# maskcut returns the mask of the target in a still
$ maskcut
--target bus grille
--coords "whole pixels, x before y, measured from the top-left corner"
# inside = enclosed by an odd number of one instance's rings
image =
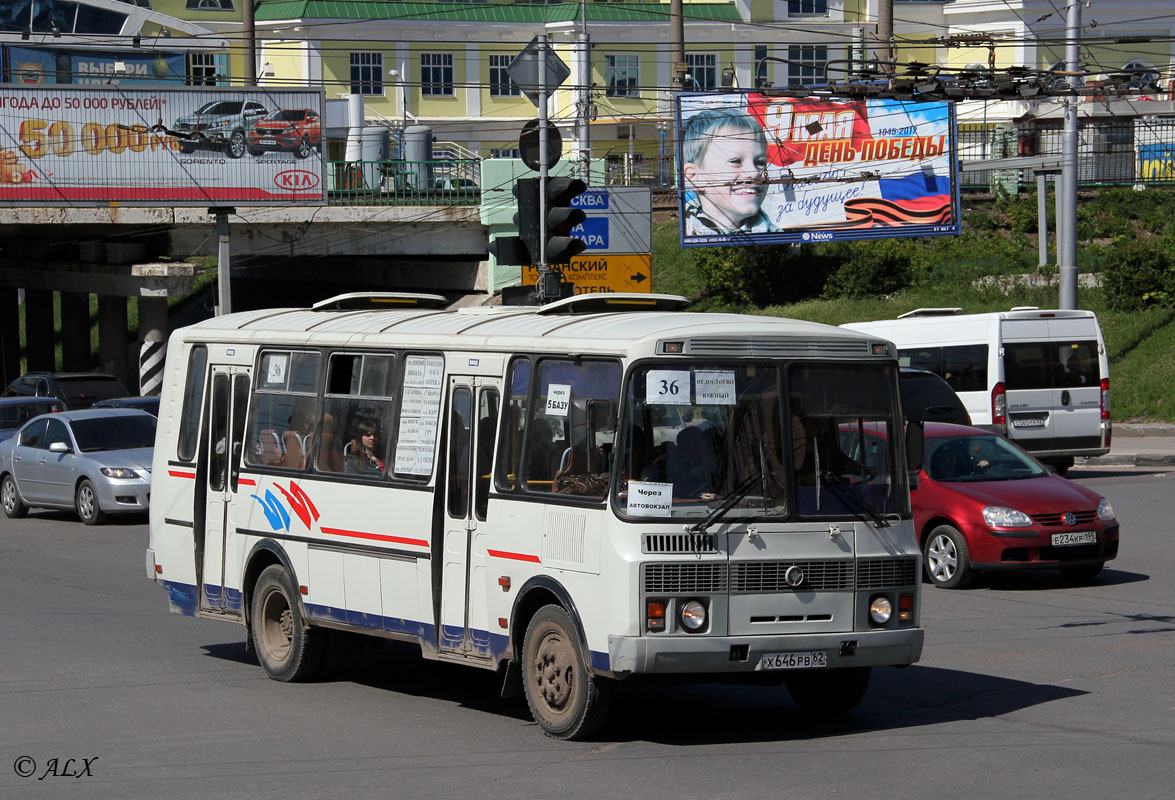
[[[642,590],[644,594],[732,593],[737,594],[826,591],[870,590],[910,586],[917,581],[917,563],[915,558],[858,559],[842,559],[819,561],[743,562],[652,563],[642,564]],[[798,587],[790,587],[783,578],[788,569],[795,566],[803,572],[803,580]]]
[[[857,562],[857,588],[867,590],[910,586],[917,582],[917,566],[915,558],[902,559],[884,558],[882,559],[862,559]]]
[[[713,534],[701,533],[645,533],[642,538],[642,553],[668,554],[679,553],[716,553],[717,549]]]
[[[730,589],[732,593],[764,593],[802,591],[828,591],[849,590],[853,589],[853,561],[848,558],[828,561],[766,562],[743,562],[732,564],[732,579]],[[796,587],[789,586],[784,579],[786,571],[793,566],[797,567],[803,572],[803,581]]]

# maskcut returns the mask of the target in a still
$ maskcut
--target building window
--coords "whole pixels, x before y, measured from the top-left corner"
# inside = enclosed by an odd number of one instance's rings
[[[454,96],[454,73],[453,54],[423,53],[421,57],[421,90],[422,96]]]
[[[691,79],[687,83],[687,88],[707,90],[717,88],[717,77],[716,54],[690,54],[686,53],[687,72]]]
[[[827,83],[825,71],[827,59],[827,46],[805,45],[790,45],[788,49],[788,86],[808,86]]]
[[[607,55],[605,75],[606,87],[606,97],[639,97],[639,55]]]
[[[788,16],[813,15],[827,15],[827,0],[788,0]]]
[[[1161,79],[1161,74],[1153,64],[1141,59],[1132,59],[1122,66],[1123,71],[1131,73],[1128,85],[1132,88],[1141,88],[1148,85],[1156,84]]]
[[[490,97],[503,97],[520,96],[521,92],[518,86],[511,81],[506,71],[513,58],[509,55],[489,55],[490,91]]]
[[[766,45],[756,45],[753,49],[754,75],[754,87],[759,88],[764,87],[769,85],[768,74],[768,49]]]
[[[233,0],[186,0],[186,9],[191,10],[233,11],[235,9]]]
[[[189,55],[189,85],[198,86],[209,86],[228,85],[228,55],[223,53],[215,53],[192,51]]]
[[[357,52],[350,54],[350,90],[351,94],[370,95],[384,95],[382,54],[373,52]]]
[[[517,159],[521,157],[520,149],[516,148],[490,148],[490,158],[512,158]]]

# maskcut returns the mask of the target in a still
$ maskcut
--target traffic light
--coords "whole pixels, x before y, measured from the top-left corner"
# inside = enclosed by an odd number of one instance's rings
[[[519,235],[515,236],[497,236],[489,243],[488,251],[495,257],[497,264],[509,266],[530,266],[538,263],[540,242],[539,227],[539,179],[518,179],[513,188],[513,193],[517,199],[518,211],[514,214],[513,219]]]
[[[572,201],[586,190],[586,184],[581,180],[573,178],[547,178],[546,197],[546,263],[551,264],[565,264],[570,263],[571,258],[586,250],[586,243],[582,240],[570,236],[571,230],[584,221],[587,217],[581,209],[571,207]]]

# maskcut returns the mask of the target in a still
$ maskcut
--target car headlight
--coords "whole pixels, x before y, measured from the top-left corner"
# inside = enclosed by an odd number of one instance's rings
[[[706,625],[706,609],[703,603],[694,600],[686,603],[682,606],[680,614],[681,623],[684,628],[690,631],[699,631]]]
[[[880,595],[872,598],[869,609],[870,617],[873,623],[877,625],[883,625],[891,619],[893,612],[893,606],[891,601],[886,597]]]
[[[118,479],[135,479],[140,477],[139,473],[132,469],[127,468],[103,467],[99,471],[107,477]]]
[[[1011,508],[992,506],[988,506],[983,508],[983,517],[986,525],[990,527],[1028,527],[1032,525],[1032,521],[1030,517],[1022,512]]]
[[[1103,521],[1111,521],[1116,519],[1114,511],[1110,502],[1106,499],[1102,498],[1099,503],[1097,513],[1098,517]]]

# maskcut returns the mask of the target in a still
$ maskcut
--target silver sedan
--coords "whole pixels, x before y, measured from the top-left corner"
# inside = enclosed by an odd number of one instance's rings
[[[26,423],[16,435],[0,443],[0,505],[9,518],[23,517],[30,507],[73,508],[86,524],[101,524],[109,514],[143,512],[149,508],[151,465],[157,419],[141,410],[110,408],[41,415]]]

